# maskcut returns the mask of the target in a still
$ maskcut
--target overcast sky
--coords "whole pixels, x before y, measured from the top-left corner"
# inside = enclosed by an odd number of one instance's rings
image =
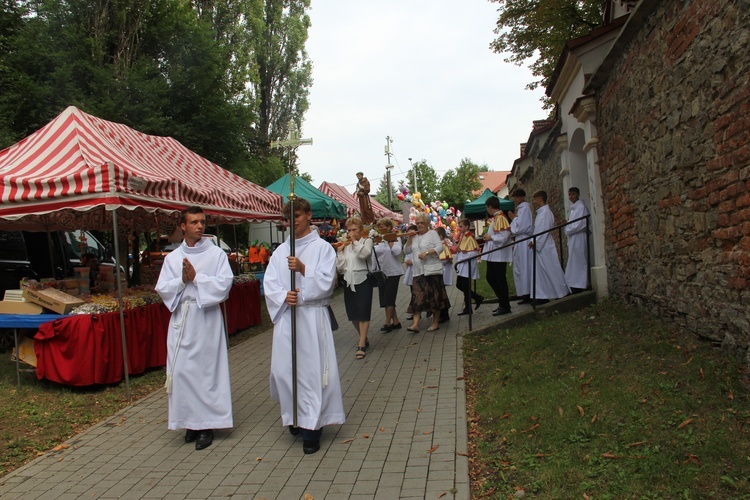
[[[489,50],[497,15],[497,5],[485,0],[312,0],[311,25],[307,46],[309,56],[313,62],[313,84],[302,136],[313,139],[313,146],[299,146],[299,171],[311,173],[316,188],[324,181],[334,182],[353,190],[356,181],[355,172],[362,170],[372,183],[373,194],[385,172],[386,158],[384,151],[387,136],[392,136],[392,179],[395,185],[410,168],[409,160],[426,160],[440,176],[466,158],[495,171],[510,170],[532,128],[532,121],[547,117],[539,100],[544,90],[529,91],[524,88],[533,79],[529,70],[503,61],[504,57]]]

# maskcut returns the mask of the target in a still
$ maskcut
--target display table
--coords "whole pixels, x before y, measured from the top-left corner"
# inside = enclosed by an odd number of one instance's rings
[[[96,315],[76,315],[64,317],[57,316],[53,321],[41,324],[34,338],[35,353],[37,357],[37,378],[74,386],[117,383],[123,378],[123,360],[119,311]],[[166,340],[170,314],[164,304],[153,304],[124,312],[129,375],[139,374],[150,368],[159,367],[166,365]],[[261,322],[259,282],[252,282],[234,285],[225,304],[226,320],[230,334]]]
[[[14,342],[16,358],[17,383],[20,388],[21,383],[20,372],[35,371],[34,369],[22,369],[20,366],[20,360],[18,332],[19,329],[38,329],[42,324],[66,317],[58,314],[0,314],[0,329],[13,329],[14,333]]]

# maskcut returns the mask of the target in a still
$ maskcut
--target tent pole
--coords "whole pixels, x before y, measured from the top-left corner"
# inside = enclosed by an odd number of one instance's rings
[[[112,210],[114,238],[115,256],[116,263],[115,270],[117,283],[118,297],[118,302],[120,314],[121,339],[123,356],[124,376],[126,384],[126,394],[127,402],[130,403],[131,399],[129,379],[129,370],[127,354],[127,349],[126,334],[124,316],[124,307],[120,267],[119,237],[117,211]]]

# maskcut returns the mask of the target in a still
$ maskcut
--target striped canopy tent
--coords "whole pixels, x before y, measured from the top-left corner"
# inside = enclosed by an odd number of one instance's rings
[[[359,202],[355,195],[347,191],[345,187],[331,182],[323,182],[318,189],[324,193],[346,205],[348,218],[359,212],[360,207]],[[378,202],[371,196],[370,198],[374,213],[377,218],[387,217],[399,223],[403,221],[403,216],[399,213],[394,212],[388,209]]]
[[[21,141],[0,152],[0,228],[7,230],[66,230],[75,229],[112,230],[114,212],[122,229],[140,230],[174,228],[181,209],[196,204],[202,207],[212,223],[232,223],[246,221],[280,220],[281,197],[216,165],[185,147],[173,138],[147,135],[124,125],[100,119],[71,106],[45,126]]]

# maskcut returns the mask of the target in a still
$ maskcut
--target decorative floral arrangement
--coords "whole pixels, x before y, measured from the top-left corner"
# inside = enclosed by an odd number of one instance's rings
[[[119,311],[118,299],[115,295],[105,294],[95,294],[87,297],[87,303],[73,309],[70,314],[101,314]],[[135,286],[123,290],[123,302],[125,310],[128,310],[152,304],[162,303],[161,297],[150,287],[144,286]]]
[[[375,227],[373,227],[369,229],[367,236],[369,238],[374,242],[376,243],[381,241],[383,236],[381,233],[379,233]]]
[[[336,235],[337,242],[338,241],[342,243],[346,243],[348,240],[348,231],[344,228],[345,229],[340,229]]]
[[[237,284],[243,284],[252,282],[257,281],[256,275],[248,273],[244,273],[246,274],[241,274],[234,277],[234,283]]]

